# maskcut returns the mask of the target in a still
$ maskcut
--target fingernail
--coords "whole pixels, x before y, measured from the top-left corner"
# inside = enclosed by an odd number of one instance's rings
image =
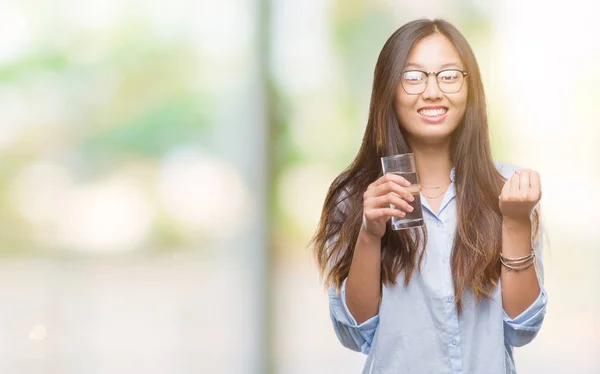
[[[412,212],[414,209],[413,207],[409,205],[408,210]]]

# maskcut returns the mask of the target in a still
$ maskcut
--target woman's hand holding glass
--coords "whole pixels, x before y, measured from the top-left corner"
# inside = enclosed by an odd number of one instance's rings
[[[407,188],[412,184],[404,178],[398,175],[388,173],[384,175],[371,184],[363,194],[363,221],[361,231],[373,236],[380,238],[385,234],[386,228],[386,222],[392,217],[402,218],[406,216],[406,212],[412,212],[414,209],[409,203],[414,201],[414,197]],[[394,205],[396,209],[390,207],[390,203]]]

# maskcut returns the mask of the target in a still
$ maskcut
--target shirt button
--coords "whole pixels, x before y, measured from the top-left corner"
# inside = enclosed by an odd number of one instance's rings
[[[443,223],[441,221],[437,221],[437,226],[439,227],[443,227]]]
[[[442,260],[443,263],[447,263],[448,261],[448,257],[444,257]]]
[[[451,343],[452,345],[456,345],[457,344],[457,340],[456,339],[452,339]]]
[[[451,296],[449,296],[448,298],[447,296],[447,301],[448,303],[452,303],[454,300],[455,299]]]

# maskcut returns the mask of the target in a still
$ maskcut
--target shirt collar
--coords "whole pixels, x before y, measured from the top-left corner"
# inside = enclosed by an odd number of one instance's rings
[[[453,167],[450,173],[450,177],[451,183],[444,195],[443,201],[440,205],[440,209],[437,215],[434,213],[425,197],[421,195],[422,199],[422,203],[426,208],[428,210],[435,216],[439,218],[442,212],[447,206],[456,196],[456,191],[454,181],[455,183],[455,168]]]

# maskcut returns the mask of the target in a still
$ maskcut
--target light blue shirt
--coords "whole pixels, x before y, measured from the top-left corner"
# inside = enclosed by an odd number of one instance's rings
[[[428,236],[421,272],[415,271],[408,286],[404,286],[403,279],[399,279],[396,286],[383,286],[381,303],[378,315],[358,325],[349,311],[345,301],[345,280],[342,285],[340,294],[336,293],[335,288],[329,288],[329,300],[331,317],[336,335],[345,347],[368,355],[362,373],[381,374],[402,374],[406,373],[425,374],[499,374],[516,373],[513,356],[513,347],[522,346],[532,341],[540,329],[546,312],[547,297],[543,285],[543,273],[541,240],[537,240],[534,246],[537,262],[537,273],[541,291],[534,303],[520,315],[512,319],[503,310],[500,286],[496,287],[491,298],[476,304],[472,293],[466,290],[463,300],[463,314],[459,316],[456,309],[450,263],[450,256],[457,224],[457,212],[453,169],[451,176],[452,183],[446,192],[437,215],[433,211],[425,198],[421,196],[424,220],[427,228]],[[496,163],[498,169],[505,178],[510,178],[518,168],[510,164]]]

